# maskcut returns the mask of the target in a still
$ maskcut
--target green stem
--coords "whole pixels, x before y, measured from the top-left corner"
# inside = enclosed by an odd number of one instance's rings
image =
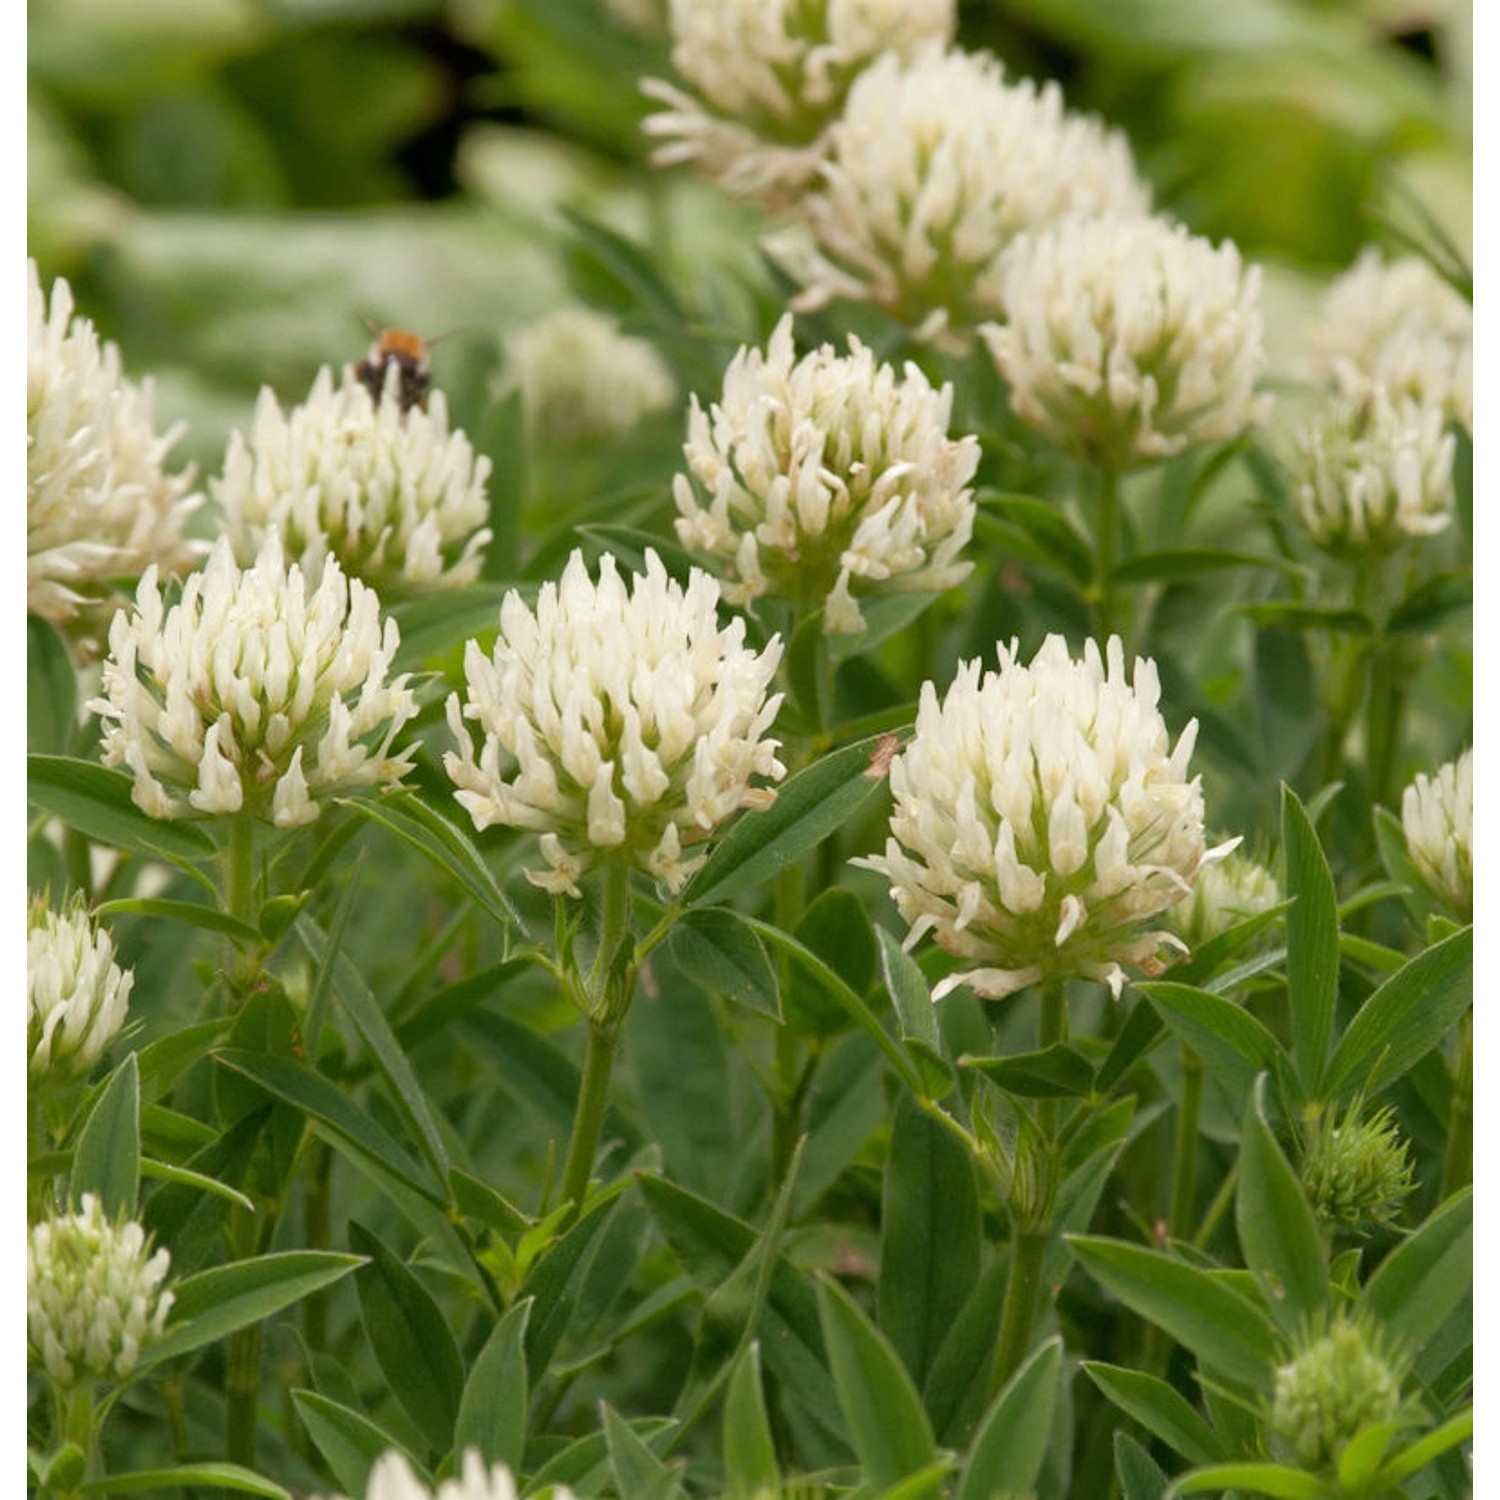
[[[991,1397],[998,1393],[1025,1358],[1029,1347],[1032,1319],[1040,1288],[1042,1263],[1050,1236],[1050,1228],[1018,1232],[1013,1248],[1002,1313],[996,1360],[991,1379]]]
[[[606,1108],[609,1084],[619,1035],[618,1022],[603,1024],[591,1020],[583,1075],[563,1177],[561,1200],[572,1205],[564,1221],[564,1228],[576,1221],[586,1194]]]
[[[1237,1188],[1238,1166],[1237,1160],[1225,1174],[1204,1216],[1192,1238],[1193,1247],[1201,1250],[1205,1249],[1233,1201]]]
[[[70,1389],[66,1399],[64,1441],[76,1444],[85,1456],[85,1478],[95,1477],[97,1466],[95,1410],[93,1382],[86,1380]]]
[[[307,1169],[304,1185],[304,1224],[306,1248],[320,1250],[329,1248],[331,1233],[330,1194],[331,1151],[325,1141],[314,1139],[309,1142]],[[326,1287],[305,1297],[302,1304],[303,1338],[310,1354],[326,1351],[330,1291]]]
[[[258,1423],[259,1370],[262,1339],[262,1323],[256,1322],[238,1330],[231,1336],[227,1354],[225,1382],[226,1408],[226,1453],[229,1461],[253,1470],[255,1466],[255,1442]]]
[[[1460,1026],[1457,1058],[1454,1071],[1448,1140],[1444,1161],[1440,1202],[1472,1182],[1473,1136],[1472,1094],[1473,1088],[1472,1011],[1464,1019]]]
[[[1096,574],[1097,611],[1100,640],[1106,640],[1115,631],[1117,615],[1115,588],[1111,576],[1115,568],[1118,541],[1120,485],[1119,472],[1111,465],[1101,465],[1099,472],[1099,500],[1096,542]]]
[[[1193,1048],[1184,1043],[1182,1047],[1182,1095],[1177,1117],[1172,1186],[1168,1222],[1169,1237],[1181,1240],[1190,1231],[1195,1190],[1199,1128],[1204,1076],[1203,1061]]]
[[[1069,1030],[1065,978],[1053,977],[1045,982],[1042,990],[1039,1026],[1039,1047],[1043,1049],[1068,1040]],[[1055,1141],[1059,1106],[1059,1101],[1054,1098],[1038,1101],[1038,1117],[1044,1136],[1049,1143]]]
[[[1410,666],[1406,652],[1400,641],[1385,641],[1371,653],[1369,680],[1366,698],[1366,752],[1370,782],[1370,798],[1373,806],[1392,806],[1397,789],[1393,783],[1398,766],[1406,704],[1410,682]]]
[[[228,914],[251,925],[254,921],[254,822],[248,815],[242,814],[232,819],[229,826],[229,840],[226,856],[225,886],[224,897]]]
[[[801,1039],[798,1031],[787,1017],[774,1031],[771,1151],[769,1191],[773,1197],[781,1186],[799,1135],[803,1076]],[[804,882],[801,864],[794,863],[782,869],[777,875],[775,889],[775,917],[777,926],[789,934],[794,930],[803,902]],[[779,991],[783,1006],[791,973],[790,961],[782,954],[778,964]]]

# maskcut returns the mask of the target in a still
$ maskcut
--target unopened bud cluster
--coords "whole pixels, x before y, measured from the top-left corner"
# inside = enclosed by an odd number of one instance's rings
[[[1346,1444],[1364,1428],[1394,1419],[1400,1404],[1399,1375],[1374,1332],[1358,1321],[1343,1317],[1302,1344],[1290,1360],[1276,1371],[1269,1422],[1276,1444],[1286,1457],[1315,1473],[1333,1471]]]
[[[106,931],[94,927],[81,901],[75,899],[64,912],[51,911],[44,897],[34,897],[29,907],[27,932],[28,1052],[30,1074],[35,1079],[67,1080],[85,1076],[98,1061],[124,1021],[134,976],[114,962],[114,947]]]
[[[1409,1152],[1392,1110],[1385,1107],[1365,1118],[1357,1104],[1342,1112],[1325,1115],[1313,1122],[1308,1131],[1302,1165],[1302,1183],[1320,1220],[1330,1227],[1354,1233],[1393,1223],[1414,1183]]]
[[[1200,871],[1192,892],[1172,908],[1171,917],[1175,929],[1191,952],[1232,927],[1277,905],[1283,899],[1277,880],[1269,870],[1235,848],[1221,859],[1205,865]]]

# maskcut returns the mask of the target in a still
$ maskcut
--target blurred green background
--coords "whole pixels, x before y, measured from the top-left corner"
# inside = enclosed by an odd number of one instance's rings
[[[756,249],[760,218],[683,173],[650,171],[638,122],[647,109],[637,80],[670,73],[664,37],[617,21],[598,0],[77,0],[45,0],[29,12],[29,246],[45,279],[68,275],[83,310],[122,345],[128,374],[155,374],[162,417],[191,423],[179,452],[215,474],[228,427],[243,423],[262,382],[298,400],[320,364],[355,359],[367,340],[362,318],[450,336],[433,361],[461,423],[482,423],[505,334],[578,294],[569,277],[581,268],[570,209],[642,243],[722,351],[751,336],[779,294]],[[1163,208],[1265,263],[1272,352],[1283,358],[1316,291],[1365,244],[1443,232],[1466,256],[1470,248],[1472,29],[1470,4],[1432,0],[991,0],[962,6],[960,43],[996,51],[1014,74],[1059,78],[1069,101],[1126,127]],[[686,387],[702,389],[712,362],[681,355],[681,334],[623,278],[601,286],[596,257],[585,290],[664,345]]]

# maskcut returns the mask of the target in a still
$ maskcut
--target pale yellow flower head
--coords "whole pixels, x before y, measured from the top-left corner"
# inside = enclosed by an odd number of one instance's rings
[[[85,1076],[99,1060],[124,1021],[134,976],[115,962],[114,947],[106,931],[93,925],[81,900],[75,898],[64,912],[53,911],[40,895],[30,902],[27,926],[28,1056],[31,1078],[64,1081]]]

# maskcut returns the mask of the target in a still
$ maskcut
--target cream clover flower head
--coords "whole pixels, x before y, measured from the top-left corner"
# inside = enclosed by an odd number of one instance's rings
[[[857,78],[842,116],[832,128],[821,182],[798,206],[806,223],[768,241],[768,247],[806,287],[792,305],[805,311],[841,296],[872,302],[929,336],[961,343],[977,323],[996,314],[989,274],[997,257],[1016,234],[1041,227],[1066,214],[1145,213],[1150,194],[1136,174],[1126,138],[1096,119],[1067,112],[1056,84],[1006,83],[993,56],[930,48],[909,62],[891,53]]]
[[[518,1490],[510,1470],[503,1464],[487,1465],[478,1449],[470,1448],[463,1452],[456,1475],[440,1482],[432,1491],[420,1480],[403,1453],[396,1449],[387,1450],[371,1467],[366,1484],[364,1500],[517,1500]],[[577,1500],[572,1491],[562,1485],[548,1490],[549,1500]]]
[[[82,1077],[92,1069],[122,1025],[134,979],[133,972],[119,968],[110,936],[92,924],[81,898],[75,897],[65,912],[51,911],[44,896],[35,896],[29,905],[27,929],[28,1051],[30,1076],[35,1080],[49,1078],[64,1080]]]
[[[66,280],[55,280],[48,305],[35,261],[28,261],[27,457],[28,461],[28,611],[64,627],[81,657],[93,657],[110,614],[121,601],[119,582],[136,580],[151,564],[168,573],[190,569],[205,547],[183,536],[184,521],[201,503],[201,496],[190,494],[191,471],[169,475],[163,465],[181,427],[159,435],[154,422],[152,381],[133,384],[122,378],[119,349],[112,343],[101,343],[91,321],[73,315],[73,298]]]
[[[1455,505],[1453,470],[1455,443],[1437,406],[1423,406],[1408,397],[1393,398],[1382,386],[1371,386],[1363,395],[1330,399],[1311,424],[1298,431],[1292,469],[1292,493],[1299,516],[1316,544],[1331,552],[1386,552],[1405,542],[1438,533],[1450,525]]]
[[[103,720],[103,760],[134,773],[133,799],[148,815],[163,818],[246,813],[289,828],[316,820],[321,799],[359,789],[395,786],[410,769],[411,747],[393,755],[392,742],[418,709],[405,675],[386,681],[400,639],[395,621],[382,622],[376,594],[357,580],[347,581],[336,560],[326,560],[317,587],[310,587],[298,565],[286,566],[274,531],[253,564],[241,571],[225,537],[215,544],[205,569],[190,576],[170,609],[151,569],[142,581],[134,611],[121,610],[112,624],[101,697],[88,705]]]
[[[882,55],[908,59],[928,43],[947,44],[955,27],[956,0],[677,0],[670,0],[669,19],[673,64],[689,90],[651,79],[643,89],[668,109],[645,120],[645,131],[666,141],[652,156],[659,166],[686,162],[733,195],[778,206],[794,198],[815,176],[830,123],[836,118],[856,75]]]
[[[684,456],[708,503],[681,474],[675,481],[678,538],[686,548],[714,561],[726,576],[725,598],[742,606],[767,595],[824,611],[825,632],[854,634],[866,628],[857,598],[896,592],[939,592],[964,580],[974,565],[958,556],[970,537],[976,506],[969,486],[980,456],[976,437],[948,438],[953,396],[951,384],[935,390],[917,367],[908,363],[901,378],[851,335],[847,357],[826,345],[798,360],[794,354],[791,315],[780,320],[765,351],[742,347],[726,371],[721,399],[706,414],[693,397]]]
[[[528,431],[562,439],[620,434],[634,429],[643,419],[670,406],[676,395],[676,382],[650,342],[623,334],[614,319],[586,307],[561,309],[538,320],[506,340],[507,383],[518,388]]]
[[[1205,864],[1200,870],[1192,891],[1171,908],[1170,919],[1191,952],[1236,925],[1277,905],[1283,897],[1275,875],[1259,863],[1235,848],[1222,859]]]
[[[1473,310],[1471,304],[1424,260],[1405,256],[1386,263],[1374,248],[1366,248],[1352,268],[1333,283],[1309,335],[1311,372],[1315,379],[1331,382],[1350,395],[1362,396],[1373,387],[1441,409],[1445,417],[1473,430]]]
[[[28,1363],[42,1367],[64,1387],[95,1377],[123,1381],[134,1371],[143,1350],[161,1334],[175,1296],[162,1288],[170,1267],[170,1254],[163,1248],[152,1254],[145,1230],[134,1220],[110,1221],[95,1195],[83,1194],[79,1211],[63,1214],[30,1228],[27,1247]]]
[[[646,551],[646,570],[627,587],[611,554],[601,557],[597,584],[575,550],[558,583],[543,584],[534,611],[512,590],[501,603],[499,636],[490,658],[471,640],[465,653],[468,701],[450,696],[446,716],[459,748],[443,757],[458,799],[480,830],[498,823],[536,831],[547,868],[527,875],[545,889],[579,895],[578,878],[603,855],[621,854],[675,891],[705,858],[684,856],[684,844],[705,835],[742,806],[765,807],[775,791],[750,784],[753,777],[781,778],[776,741],[764,739],[782,699],[766,693],[782,651],[776,638],[759,654],[746,647],[741,618],[721,629],[716,614],[720,586],[695,568],[685,589],[669,577],[655,552]],[[465,720],[481,731],[477,753]]]
[[[1421,773],[1403,792],[1401,815],[1409,855],[1429,889],[1467,922],[1473,915],[1473,773],[1472,750],[1465,750],[1456,761],[1441,766],[1431,777]]]
[[[379,589],[389,600],[404,594],[468,587],[478,579],[490,533],[487,527],[489,459],[476,454],[462,431],[449,431],[445,397],[434,390],[426,406],[404,410],[392,389],[379,400],[348,370],[336,388],[329,368],[322,368],[305,402],[284,414],[269,387],[261,390],[248,438],[232,432],[222,476],[210,484],[239,561],[249,564],[274,529],[309,581],[316,584],[325,557],[335,557],[345,574]],[[387,384],[399,383],[401,370],[393,360],[386,372]]]
[[[1219,247],[1159,218],[1074,217],[1019,238],[994,269],[993,296],[1005,319],[981,330],[1017,413],[1061,449],[1088,461],[1124,468],[1175,454],[1191,444],[1222,442],[1269,415],[1271,397],[1254,392],[1266,364],[1259,306],[1260,269],[1242,267],[1237,249],[1228,242]]]
[[[855,861],[887,876],[900,914],[909,925],[908,948],[930,930],[941,948],[976,964],[938,984],[935,999],[964,983],[986,998],[999,998],[1050,977],[1084,976],[1105,981],[1118,996],[1125,962],[1153,969],[1158,947],[1177,939],[1142,926],[1190,892],[1202,866],[1233,846],[1205,852],[1201,785],[1186,770],[1198,727],[1191,721],[1173,747],[1158,707],[1159,683],[1154,663],[1139,658],[1128,681],[1120,640],[1110,637],[1103,656],[1092,640],[1074,661],[1061,635],[1049,636],[1028,666],[1019,663],[1016,643],[998,647],[998,671],[982,672],[979,660],[964,663],[941,700],[931,682],[923,685],[914,737],[889,766],[894,804],[885,854]]]

